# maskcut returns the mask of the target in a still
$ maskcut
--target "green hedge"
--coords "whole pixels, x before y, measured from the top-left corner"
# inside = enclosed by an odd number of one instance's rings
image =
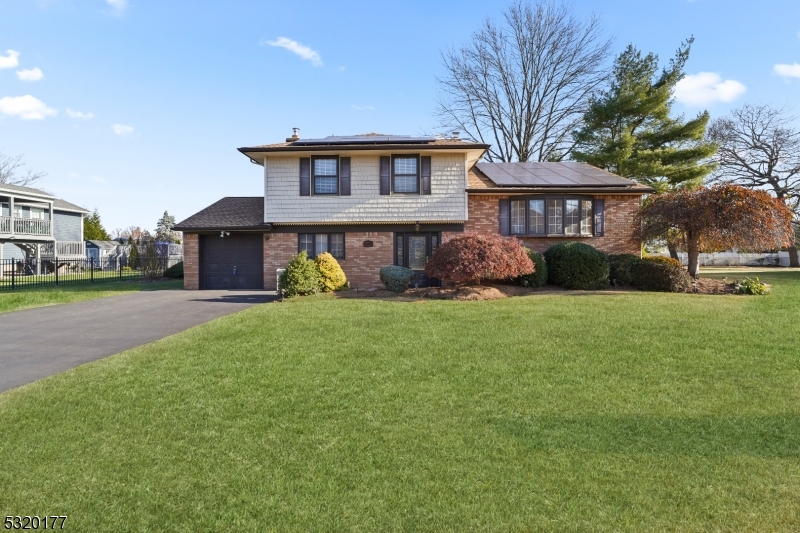
[[[401,266],[389,265],[381,268],[379,273],[381,281],[383,282],[388,290],[399,293],[407,290],[414,276],[414,272],[407,268]]]
[[[308,259],[306,251],[302,251],[298,254],[293,256],[286,268],[279,278],[279,290],[283,291],[284,295],[289,298],[299,295],[305,295],[315,293],[320,290],[320,277],[317,265],[314,261]]]
[[[610,271],[609,275],[612,285],[621,286],[634,286],[634,276],[635,268],[641,260],[638,256],[631,254],[612,254],[608,256]]]
[[[660,257],[640,259],[634,270],[633,285],[644,290],[670,292],[684,292],[691,289],[692,283],[690,275],[675,259]]]
[[[609,262],[605,254],[586,244],[577,242],[567,242],[554,245],[545,251],[544,256],[547,265],[549,282],[569,289],[588,290],[594,290],[606,288],[609,283]]]
[[[535,288],[541,287],[547,284],[548,276],[548,272],[547,265],[543,256],[538,253],[526,248],[526,252],[528,256],[534,264],[534,271],[532,274],[524,275],[518,278],[519,283],[528,287]]]

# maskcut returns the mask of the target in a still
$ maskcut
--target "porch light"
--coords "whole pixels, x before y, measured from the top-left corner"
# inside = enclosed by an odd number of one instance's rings
[[[415,231],[418,233],[420,229],[420,225],[419,221],[416,221],[415,224]]]

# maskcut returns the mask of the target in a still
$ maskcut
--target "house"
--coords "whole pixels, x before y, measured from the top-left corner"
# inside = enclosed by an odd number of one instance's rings
[[[0,276],[7,274],[6,270],[17,265],[30,264],[32,268],[40,273],[42,261],[58,259],[82,259],[86,256],[83,238],[83,217],[90,211],[38,189],[33,188],[0,183],[0,262],[3,266],[0,270]]]
[[[124,251],[125,246],[116,241],[104,240],[86,240],[86,259],[93,259],[97,264],[101,264],[109,260],[113,260],[118,257],[122,256]]]
[[[450,138],[416,137],[373,134],[302,140],[296,132],[283,143],[239,148],[240,152],[263,169],[264,195],[256,197],[226,197],[179,223],[174,229],[184,232],[185,289],[259,289],[276,287],[277,270],[285,267],[293,254],[305,249],[311,257],[326,251],[338,259],[353,287],[380,287],[379,268],[392,263],[414,269],[416,285],[425,286],[424,263],[440,243],[464,231],[517,236],[528,247],[540,251],[559,241],[582,241],[608,253],[641,253],[633,239],[633,220],[644,195],[653,189],[582,163],[493,163],[481,161],[489,145],[463,141],[455,134]]]

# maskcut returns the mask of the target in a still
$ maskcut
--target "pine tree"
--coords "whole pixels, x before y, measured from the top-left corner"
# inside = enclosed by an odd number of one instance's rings
[[[716,151],[716,145],[704,140],[709,115],[706,110],[691,120],[685,121],[683,116],[671,118],[672,96],[675,86],[684,76],[683,68],[688,59],[693,37],[681,44],[674,59],[657,75],[658,57],[651,53],[644,57],[632,44],[615,60],[610,88],[591,101],[590,108],[584,117],[583,126],[573,134],[576,145],[572,158],[651,186],[660,192],[669,189],[701,186],[703,179],[716,167],[708,160]]]
[[[105,229],[102,224],[98,210],[96,208],[92,214],[83,218],[84,238],[86,240],[110,240],[110,236]]]
[[[166,209],[163,215],[158,221],[156,228],[156,240],[164,242],[171,242],[176,238],[172,229],[176,224],[174,216],[169,215]]]

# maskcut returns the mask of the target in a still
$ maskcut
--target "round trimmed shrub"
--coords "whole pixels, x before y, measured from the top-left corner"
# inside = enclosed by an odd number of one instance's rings
[[[284,295],[290,298],[299,295],[305,295],[314,293],[320,289],[320,278],[318,269],[315,261],[308,259],[306,251],[302,251],[298,254],[293,256],[286,268],[279,278],[279,290],[284,291]]]
[[[400,266],[391,265],[380,268],[380,278],[388,290],[399,293],[403,292],[407,290],[414,276],[414,272],[410,269]]]
[[[533,272],[534,265],[517,239],[505,239],[493,234],[485,235],[474,233],[466,233],[453,238],[439,246],[426,265],[426,273],[428,277],[457,282],[475,282],[479,283],[483,280],[504,280],[516,278]]]
[[[548,277],[547,265],[542,255],[532,250],[525,248],[526,252],[534,266],[534,271],[530,274],[524,275],[516,279],[520,282],[520,284],[533,288],[537,288],[546,285]]]
[[[184,270],[183,266],[184,266],[183,262],[181,261],[170,267],[165,270],[164,275],[166,277],[176,279],[184,279]]]
[[[324,292],[337,291],[344,288],[347,281],[344,272],[337,261],[330,253],[327,252],[319,254],[315,260],[319,274],[321,288]]]
[[[634,273],[636,266],[641,260],[638,256],[631,254],[608,254],[610,272],[609,275],[610,281],[617,286],[634,286]]]
[[[605,254],[586,244],[577,242],[563,242],[550,247],[543,253],[548,266],[548,282],[570,289],[585,290],[594,290],[606,288],[609,282],[609,262]]]
[[[692,286],[691,275],[674,259],[663,257],[649,257],[642,259],[635,267],[633,285],[644,290],[670,292],[684,292],[690,290]]]

